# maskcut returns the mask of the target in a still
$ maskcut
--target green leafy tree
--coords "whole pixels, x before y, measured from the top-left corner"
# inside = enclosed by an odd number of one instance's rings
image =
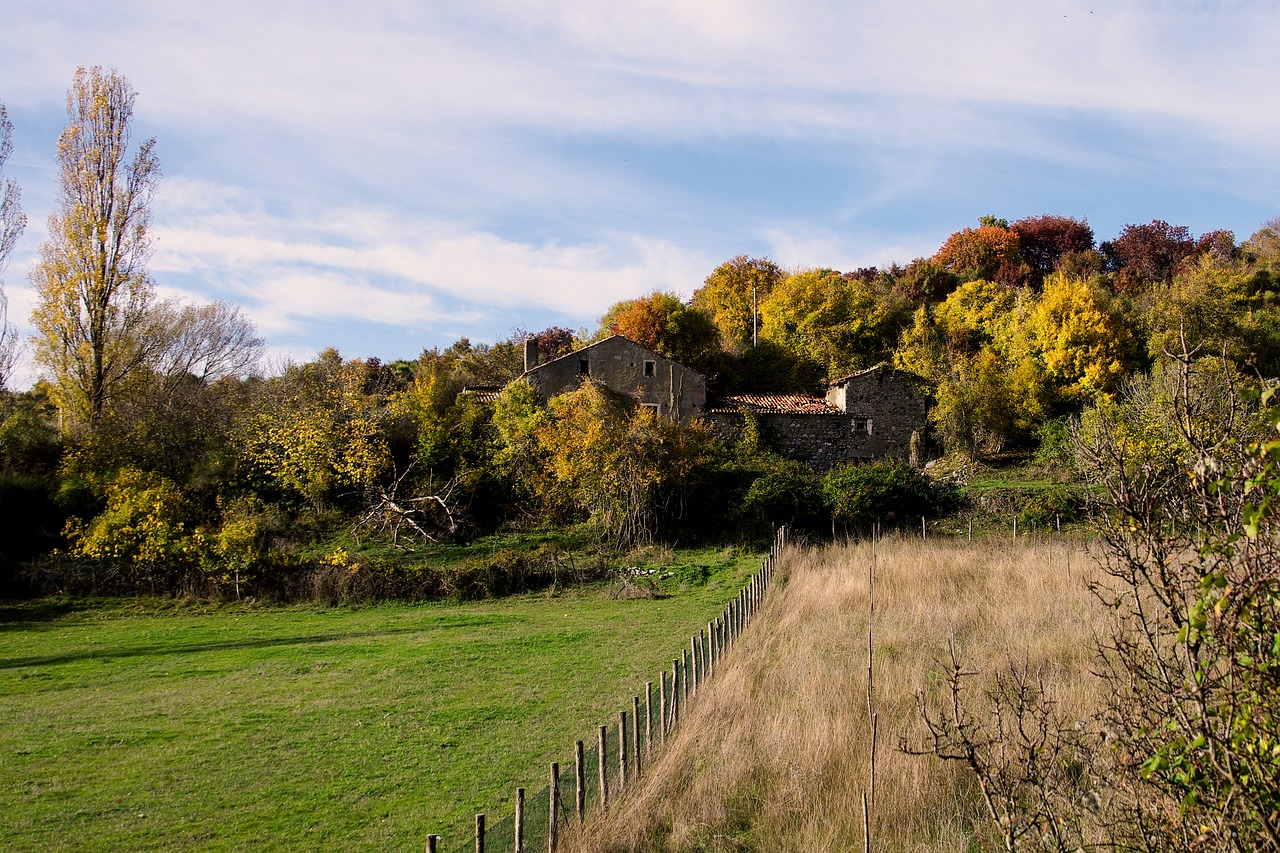
[[[1098,592],[1115,621],[1102,642],[1099,671],[1109,686],[1106,718],[1116,762],[1113,791],[1106,793],[1117,813],[1112,825],[1119,849],[1280,850],[1280,641],[1280,559],[1276,509],[1280,502],[1280,410],[1250,407],[1227,366],[1193,365],[1185,353],[1161,376],[1161,395],[1138,402],[1122,396],[1118,413],[1104,413],[1081,438],[1081,451],[1104,498],[1098,517],[1109,556]],[[1154,425],[1163,427],[1165,440],[1154,449],[1140,439]],[[1127,408],[1143,415],[1139,421],[1116,418]]]
[[[878,289],[874,283],[845,277],[833,270],[821,269],[795,273],[786,277],[759,308],[763,322],[761,337],[798,355],[823,365],[829,378],[840,377],[888,358],[910,318],[908,303],[889,289]]]
[[[718,330],[706,313],[700,309],[685,305],[675,294],[656,291],[646,296],[617,303],[608,310],[601,320],[600,336],[607,334],[619,334],[639,344],[679,362],[700,370],[706,368],[720,351]]]
[[[237,428],[244,458],[250,469],[285,494],[302,497],[317,508],[345,494],[366,495],[391,465],[391,457],[383,426],[386,417],[385,394],[368,386],[370,367],[360,360],[344,361],[335,349],[328,349],[314,362],[288,368],[282,376],[261,383],[250,409]]]
[[[701,422],[682,424],[637,406],[633,399],[611,392],[594,382],[584,382],[578,390],[552,399],[548,418],[538,428],[537,437],[549,476],[546,484],[555,491],[551,501],[570,506],[587,517],[603,538],[622,548],[656,536],[662,517],[683,515],[685,484],[706,461],[713,441],[709,427]]]
[[[905,523],[917,523],[921,516],[931,515],[946,507],[949,497],[937,489],[924,475],[901,460],[880,460],[875,462],[849,464],[835,468],[823,476],[823,492],[827,506],[836,522],[847,527],[865,527],[878,522],[886,526],[894,526]]]
[[[96,425],[111,402],[123,394],[145,365],[167,346],[169,336],[160,334],[153,310],[154,288],[145,266],[150,253],[150,206],[160,171],[153,138],[142,143],[131,161],[127,161],[135,93],[124,76],[97,68],[77,70],[67,98],[68,123],[58,143],[60,211],[49,219],[49,236],[30,275],[38,296],[32,319],[37,331],[35,357],[55,387],[58,403],[69,426]]]
[[[774,288],[784,277],[782,270],[767,258],[755,259],[740,255],[720,265],[707,278],[702,287],[695,291],[692,298],[692,306],[708,313],[719,331],[722,344],[732,352],[742,352],[753,344],[753,332],[757,332],[755,306],[767,298]]]

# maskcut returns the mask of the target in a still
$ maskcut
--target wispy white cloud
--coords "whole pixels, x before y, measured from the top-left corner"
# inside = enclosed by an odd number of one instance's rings
[[[296,332],[307,320],[343,318],[394,327],[458,324],[526,309],[542,309],[585,319],[597,317],[609,303],[652,289],[683,289],[707,269],[708,256],[664,243],[619,234],[590,245],[526,244],[451,223],[399,216],[385,210],[356,206],[297,214],[272,215],[239,193],[182,182],[165,207],[165,220],[176,224],[157,227],[152,272],[162,282],[182,282],[179,288],[241,302],[266,333]]]
[[[1260,93],[1280,75],[1280,20],[1271,3],[1140,0],[1106,4],[1083,0],[1012,4],[1004,0],[646,0],[625,4],[583,0],[479,0],[463,3],[207,0],[201,3],[8,0],[0,33],[0,99],[42,128],[19,128],[19,144],[36,137],[47,150],[16,152],[34,223],[7,277],[15,315],[29,299],[14,292],[53,200],[51,158],[64,90],[77,64],[117,66],[138,89],[137,135],[157,135],[167,175],[157,204],[153,272],[167,292],[240,301],[268,336],[302,340],[340,327],[423,329],[423,336],[520,323],[523,311],[591,321],[611,302],[660,287],[688,294],[720,260],[742,251],[770,254],[787,265],[862,266],[925,255],[977,212],[1064,212],[1111,224],[1169,213],[1151,208],[1181,194],[1215,217],[1208,195],[1247,218],[1280,193],[1280,117]],[[776,188],[753,193],[731,191],[764,180],[772,167]],[[802,164],[805,183],[790,182],[792,164]]]

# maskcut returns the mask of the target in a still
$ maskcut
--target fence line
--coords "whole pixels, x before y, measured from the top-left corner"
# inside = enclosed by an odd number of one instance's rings
[[[669,690],[667,671],[659,671],[658,705],[655,718],[653,681],[646,682],[644,703],[633,695],[630,715],[622,709],[615,724],[598,726],[596,746],[588,750],[582,740],[576,741],[571,780],[556,762],[550,764],[548,788],[526,799],[524,788],[517,788],[514,815],[489,826],[484,814],[476,814],[474,838],[454,848],[452,853],[486,852],[500,853],[545,850],[556,853],[561,834],[571,819],[560,797],[570,783],[574,785],[574,815],[581,829],[591,811],[605,812],[609,804],[612,778],[614,799],[630,786],[638,783],[696,697],[723,664],[725,655],[732,649],[763,602],[787,542],[787,528],[779,528],[761,566],[715,618],[690,639],[689,647],[672,660]],[[428,835],[428,849],[434,853],[441,840],[438,835]],[[597,778],[594,790],[589,790],[587,779]],[[615,744],[616,755],[609,755],[609,744]],[[616,768],[616,776],[610,777],[610,764]]]

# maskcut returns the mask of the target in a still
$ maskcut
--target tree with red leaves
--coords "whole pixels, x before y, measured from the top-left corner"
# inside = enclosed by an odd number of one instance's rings
[[[1169,284],[1182,261],[1196,252],[1196,243],[1186,226],[1173,226],[1162,220],[1154,220],[1148,225],[1127,224],[1115,240],[1103,243],[1102,250],[1116,276],[1115,282],[1116,290],[1122,292],[1133,292],[1158,284]]]
[[[1033,282],[1038,285],[1044,277],[1055,271],[1062,257],[1069,252],[1086,252],[1093,248],[1094,234],[1087,222],[1059,215],[1040,215],[1015,221],[1009,228],[1019,236],[1021,256],[1033,272]]]

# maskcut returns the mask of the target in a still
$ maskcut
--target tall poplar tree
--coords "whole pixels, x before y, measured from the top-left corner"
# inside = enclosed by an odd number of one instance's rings
[[[78,68],[67,97],[68,123],[59,139],[57,161],[60,168],[59,212],[49,218],[49,236],[30,275],[39,297],[32,319],[36,328],[34,356],[52,382],[68,429],[97,426],[111,401],[125,391],[150,359],[168,343],[168,336],[155,330],[154,287],[145,267],[150,254],[151,203],[160,173],[154,138],[144,141],[129,160],[130,128],[136,94],[127,79],[114,70]]]
[[[3,179],[3,167],[12,151],[12,124],[8,119],[5,106],[0,102],[0,275],[5,270],[11,250],[26,226],[26,217],[20,206],[20,189],[15,182]],[[8,301],[2,286],[0,286],[0,390],[6,388],[16,354],[17,330],[8,320]]]

